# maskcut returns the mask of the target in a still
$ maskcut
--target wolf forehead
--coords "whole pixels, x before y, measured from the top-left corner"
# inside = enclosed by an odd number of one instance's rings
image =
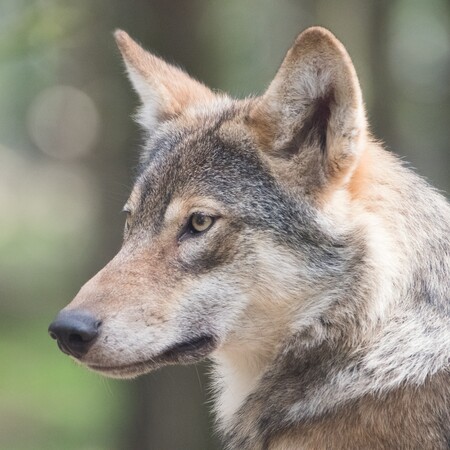
[[[319,231],[310,226],[316,221],[316,211],[309,204],[298,199],[294,202],[273,174],[263,159],[257,143],[247,125],[247,112],[251,104],[250,100],[242,103],[236,102],[212,114],[210,110],[202,110],[197,114],[187,118],[182,116],[166,122],[147,139],[139,166],[134,189],[134,209],[141,217],[141,223],[156,228],[163,223],[165,213],[172,200],[202,197],[214,200],[233,217],[256,229],[271,229],[285,242],[296,238],[310,240],[317,237]]]
[[[165,123],[147,140],[138,170],[135,186],[137,193],[137,208],[141,208],[145,205],[146,209],[162,214],[172,200],[177,198],[206,197],[215,200],[224,207],[231,210],[235,207],[242,211],[249,198],[255,199],[262,196],[270,201],[271,197],[279,201],[282,194],[269,170],[260,157],[255,143],[250,134],[245,129],[242,111],[235,105],[212,115],[201,114],[188,118],[182,116]]]

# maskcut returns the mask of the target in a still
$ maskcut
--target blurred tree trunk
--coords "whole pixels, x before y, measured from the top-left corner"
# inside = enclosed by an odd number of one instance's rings
[[[392,106],[394,102],[395,89],[393,89],[388,54],[390,42],[389,24],[390,12],[394,6],[395,0],[372,0],[371,5],[372,14],[369,16],[368,31],[369,46],[371,53],[369,60],[371,64],[370,71],[372,77],[375,90],[371,107],[371,125],[374,132],[375,136],[383,136],[383,139],[389,148],[397,148],[396,136],[394,131],[395,127],[395,119]]]

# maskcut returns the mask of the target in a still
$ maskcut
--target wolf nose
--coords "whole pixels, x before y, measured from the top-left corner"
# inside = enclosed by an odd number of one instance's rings
[[[88,350],[98,336],[101,323],[98,319],[86,311],[61,311],[58,315],[54,322],[51,323],[48,329],[49,335],[56,340],[60,350],[69,355],[79,358],[86,354]]]

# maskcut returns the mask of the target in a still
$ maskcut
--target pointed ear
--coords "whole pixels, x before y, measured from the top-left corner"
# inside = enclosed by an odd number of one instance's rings
[[[264,95],[257,100],[249,116],[249,123],[262,147],[274,162],[282,166],[283,172],[297,185],[301,184],[305,191],[313,193],[319,189],[332,184],[342,184],[349,179],[363,149],[366,132],[365,114],[358,80],[352,63],[344,47],[328,30],[318,27],[312,27],[300,34],[286,56],[277,74]]]
[[[169,64],[145,50],[139,45],[125,32],[118,29],[115,33],[116,42],[123,57],[130,80],[142,103],[138,116],[138,122],[146,129],[151,132],[163,121],[178,115],[186,108],[195,103],[203,103],[214,98],[213,92],[204,85],[190,77],[184,72],[178,68]]]

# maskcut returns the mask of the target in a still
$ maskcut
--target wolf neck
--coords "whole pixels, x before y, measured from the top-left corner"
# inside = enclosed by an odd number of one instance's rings
[[[270,335],[260,336],[259,340],[254,338],[248,343],[235,341],[231,342],[215,354],[213,360],[215,364],[214,371],[214,381],[216,393],[216,400],[215,409],[221,427],[225,428],[239,408],[250,394],[257,386],[260,379],[273,360],[280,342],[281,330],[275,329]]]
[[[215,353],[215,381],[217,393],[216,404],[217,415],[222,428],[226,428],[251,393],[257,390],[260,380],[272,365],[283,344],[289,340],[292,335],[307,330],[308,339],[319,345],[322,340],[327,338],[329,331],[320,324],[320,320],[337,300],[345,300],[350,294],[348,290],[337,292],[337,284],[331,280],[323,281],[328,287],[318,287],[322,283],[317,279],[310,281],[311,275],[304,272],[305,263],[300,255],[294,255],[290,252],[261,244],[261,248],[257,249],[261,281],[257,287],[256,298],[246,315],[249,319],[240,327],[239,335],[233,336],[225,346]],[[392,271],[385,260],[385,251],[386,243],[384,239],[377,239],[367,250],[372,253],[371,259],[378,266],[381,279],[377,281],[379,285],[388,286],[392,284],[390,278]],[[348,209],[337,206],[343,203],[351,203],[347,192],[336,193],[334,200],[329,200],[329,213],[333,218],[330,223],[348,221]],[[379,236],[382,228],[373,216],[364,212],[359,226],[364,228],[374,236]],[[367,319],[362,332],[366,332],[370,322],[377,321],[379,316],[383,314],[382,307],[387,303],[384,299],[376,304],[368,305]],[[386,287],[383,295],[390,295]],[[349,315],[356,314],[348,309]],[[355,278],[360,274],[352,273]],[[377,293],[372,293],[372,297],[376,297]],[[364,279],[362,275],[358,278]]]
[[[333,406],[333,395],[338,403],[339,392],[350,392],[355,396],[361,396],[369,392],[395,388],[405,382],[420,384],[430,375],[441,370],[450,356],[450,329],[438,310],[448,308],[448,281],[444,278],[450,261],[437,261],[438,256],[429,252],[433,242],[445,247],[444,252],[449,252],[448,233],[449,208],[445,201],[437,195],[419,178],[411,173],[380,148],[370,148],[351,184],[346,212],[364,234],[367,246],[364,260],[371,263],[362,265],[350,289],[336,294],[335,289],[318,293],[298,289],[299,277],[291,268],[296,264],[285,255],[272,256],[265,263],[267,267],[276,266],[278,279],[271,279],[272,291],[261,292],[260,299],[269,299],[259,312],[247,316],[261,320],[258,324],[245,323],[245,332],[215,354],[217,395],[216,408],[222,428],[236,419],[238,410],[250,401],[250,393],[264,389],[263,377],[269,370],[274,371],[274,359],[280,357],[291,337],[304,331],[311,344],[305,345],[305,354],[315,347],[319,348],[332,339],[332,324],[341,321],[341,344],[337,342],[336,353],[341,345],[349,345],[356,356],[343,370],[349,374],[337,379],[348,380],[350,385],[329,384],[324,380],[324,401],[315,397],[314,404],[318,412]],[[429,214],[440,215],[436,229],[424,231],[420,223],[434,223]],[[424,302],[424,296],[430,295],[434,278],[433,305]],[[298,367],[302,366],[301,350],[290,352],[298,358]],[[378,169],[372,171],[371,158],[378,158]],[[281,298],[279,292],[283,290],[288,293],[296,293],[291,297]],[[329,205],[332,214],[342,214],[334,205]],[[427,314],[416,314],[413,310],[427,308]],[[269,253],[261,249],[261,259]],[[430,253],[422,256],[418,249]],[[319,318],[326,318],[326,326]],[[417,293],[414,299],[411,292]]]

